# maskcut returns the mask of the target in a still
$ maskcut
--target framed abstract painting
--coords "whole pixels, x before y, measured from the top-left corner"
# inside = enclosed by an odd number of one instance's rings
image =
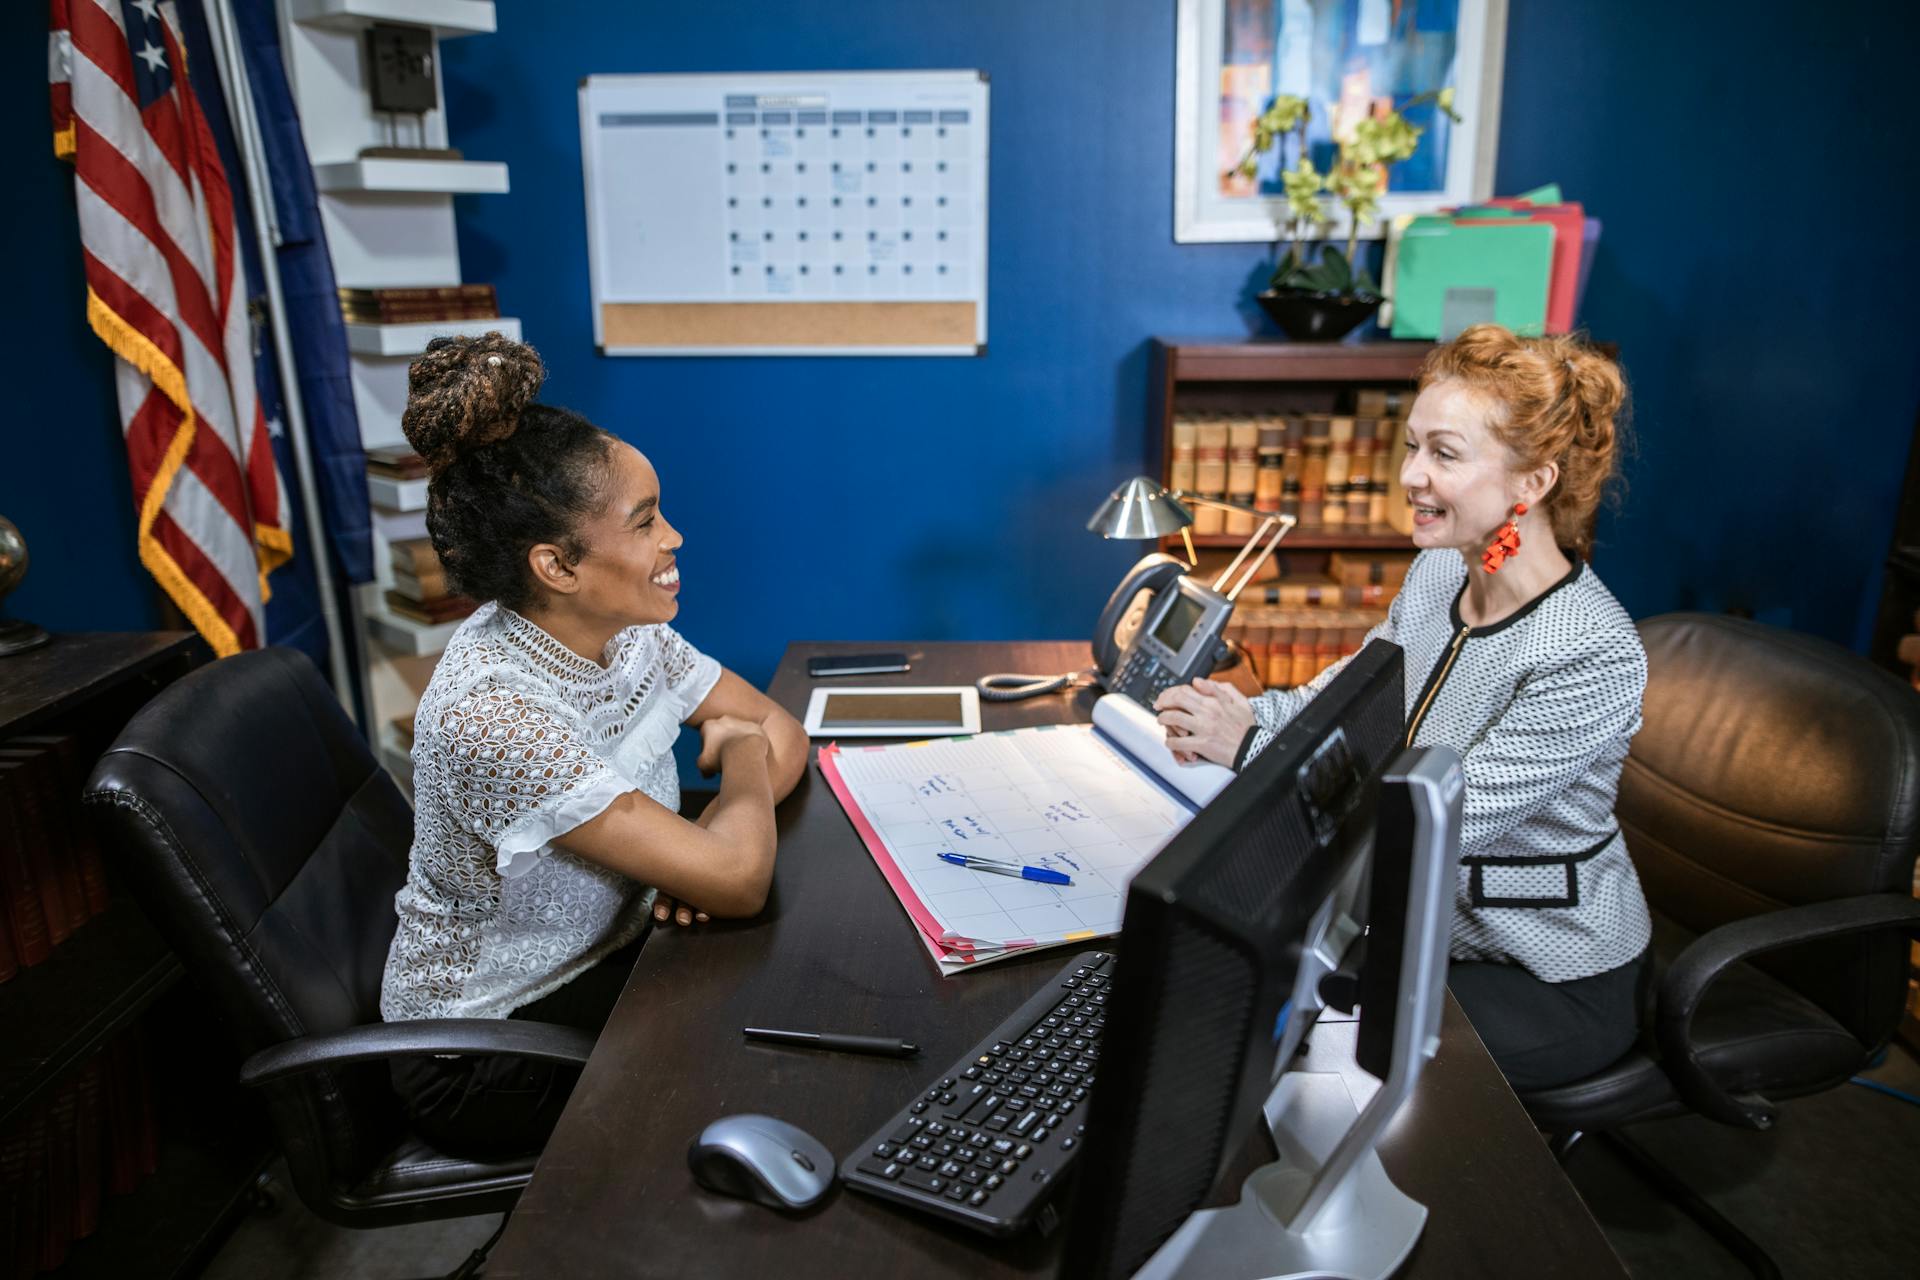
[[[1279,92],[1299,95],[1312,106],[1307,142],[1315,167],[1324,172],[1332,166],[1337,141],[1355,121],[1437,89],[1453,88],[1457,124],[1428,102],[1407,110],[1408,121],[1427,130],[1414,156],[1391,167],[1378,221],[1363,227],[1361,236],[1375,239],[1394,216],[1483,200],[1492,194],[1507,0],[1178,0],[1175,159],[1175,240],[1181,242],[1272,241],[1283,209],[1277,156],[1268,153],[1251,179],[1236,171],[1251,138],[1250,124]],[[1345,238],[1346,216],[1329,202],[1333,218],[1323,235]]]

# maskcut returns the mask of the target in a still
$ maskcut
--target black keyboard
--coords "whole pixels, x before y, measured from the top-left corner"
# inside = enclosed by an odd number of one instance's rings
[[[1000,1237],[1027,1227],[1079,1154],[1097,1061],[1112,961],[1108,953],[1092,951],[1077,955],[1060,973],[840,1164],[840,1177],[849,1185]]]

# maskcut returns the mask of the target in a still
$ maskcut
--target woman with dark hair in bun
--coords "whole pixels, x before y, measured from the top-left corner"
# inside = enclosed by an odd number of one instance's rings
[[[383,1018],[519,1017],[600,1030],[650,919],[687,925],[714,916],[753,916],[764,906],[775,858],[774,808],[803,773],[808,742],[801,727],[771,700],[697,650],[668,625],[678,612],[680,534],[665,517],[661,479],[639,451],[572,412],[532,402],[545,373],[533,349],[491,333],[482,338],[437,338],[412,366],[403,431],[430,467],[427,527],[452,587],[484,603],[453,635],[415,714],[416,831],[382,988]],[[495,1057],[403,1059],[392,1072],[420,1133],[452,1153],[482,1155],[534,1149],[545,1141],[578,1070],[501,1055]],[[681,818],[673,745],[684,723],[702,733],[701,770],[720,773],[720,792],[696,822]]]
[[[1614,362],[1571,337],[1521,338],[1498,326],[1481,324],[1431,353],[1406,425],[1408,450],[1400,476],[1414,510],[1415,561],[1385,620],[1367,637],[1392,640],[1405,650],[1408,745],[1446,744],[1462,755],[1466,781],[1462,853],[1451,941],[1451,988],[1514,1087],[1531,1090],[1566,1083],[1600,1070],[1629,1050],[1639,1034],[1639,988],[1646,971],[1651,919],[1613,809],[1628,742],[1639,727],[1647,660],[1632,621],[1587,563],[1597,506],[1614,473],[1624,385]],[[1157,702],[1175,754],[1243,767],[1340,671],[1342,662],[1303,687],[1245,699],[1229,686],[1205,680],[1167,691]]]

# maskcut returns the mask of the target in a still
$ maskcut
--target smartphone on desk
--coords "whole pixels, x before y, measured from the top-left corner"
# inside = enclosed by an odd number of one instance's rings
[[[904,651],[845,655],[822,655],[809,658],[807,665],[808,676],[815,678],[905,672],[912,669],[907,655]]]

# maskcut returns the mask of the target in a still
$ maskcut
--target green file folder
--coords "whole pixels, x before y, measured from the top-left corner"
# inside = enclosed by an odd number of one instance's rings
[[[1393,282],[1392,336],[1396,338],[1448,339],[1472,323],[1491,321],[1526,336],[1545,332],[1554,232],[1550,225],[1499,216],[1456,221],[1453,217],[1428,215],[1415,218],[1402,234],[1397,250]]]

